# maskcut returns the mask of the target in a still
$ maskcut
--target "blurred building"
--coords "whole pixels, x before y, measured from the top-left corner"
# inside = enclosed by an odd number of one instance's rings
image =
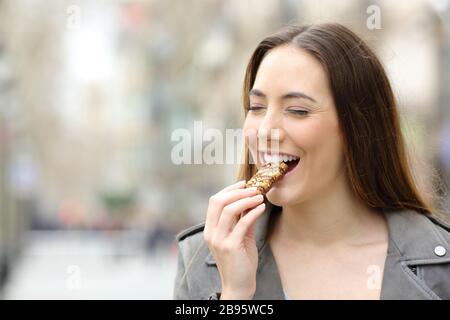
[[[397,95],[402,115],[402,122],[416,167],[417,180],[429,191],[436,187],[430,177],[429,164],[434,164],[445,185],[450,175],[450,25],[449,0],[379,1],[248,0],[166,1],[161,0],[101,1],[84,0],[62,1],[0,0],[0,259],[0,282],[22,247],[26,249],[26,230],[82,230],[143,232],[142,245],[152,250],[161,238],[166,244],[165,251],[171,250],[169,240],[174,233],[204,218],[208,197],[235,180],[237,165],[174,165],[170,157],[172,147],[171,134],[177,128],[193,129],[194,121],[203,121],[204,128],[239,129],[243,120],[241,92],[245,68],[252,51],[261,39],[288,23],[316,23],[330,21],[345,23],[363,36],[379,55],[387,69]],[[368,28],[367,22],[371,15],[370,6],[380,9],[380,28]],[[52,237],[43,237],[45,244]]]

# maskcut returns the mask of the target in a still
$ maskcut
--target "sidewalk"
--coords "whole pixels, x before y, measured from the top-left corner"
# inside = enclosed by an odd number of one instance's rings
[[[151,254],[146,254],[143,244],[144,234],[136,232],[121,233],[114,237],[97,232],[81,231],[51,231],[47,232],[29,232],[27,239],[27,245],[21,257],[13,269],[10,280],[5,287],[3,299],[171,299],[173,282],[176,270],[176,255],[172,252],[162,252]]]

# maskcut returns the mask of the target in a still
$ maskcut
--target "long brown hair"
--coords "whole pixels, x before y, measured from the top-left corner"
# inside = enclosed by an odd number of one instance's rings
[[[270,50],[281,45],[292,45],[307,51],[321,63],[327,74],[334,100],[344,141],[344,149],[347,177],[354,193],[367,205],[374,208],[385,210],[412,209],[424,214],[431,214],[434,210],[431,199],[427,199],[420,193],[412,175],[401,130],[397,106],[390,83],[382,65],[377,57],[367,45],[353,32],[340,24],[328,23],[316,25],[289,26],[261,41],[253,53],[247,67],[243,87],[243,102],[245,115],[247,115],[249,104],[249,92],[253,86],[260,63]],[[255,172],[255,166],[249,163],[249,148],[245,144],[243,164],[239,168],[238,179],[248,180]]]

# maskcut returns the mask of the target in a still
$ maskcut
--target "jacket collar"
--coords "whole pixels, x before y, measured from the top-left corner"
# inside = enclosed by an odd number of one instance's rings
[[[414,300],[433,299],[440,299],[412,270],[416,266],[422,266],[449,262],[450,258],[447,252],[446,256],[441,257],[435,254],[435,247],[442,246],[450,253],[450,246],[437,229],[432,221],[434,219],[418,213],[412,210],[403,210],[390,212],[384,211],[389,231],[389,242],[388,253],[385,264],[381,292],[381,299],[410,299]]]
[[[424,215],[411,210],[383,211],[388,226],[389,238],[388,250],[384,268],[381,291],[381,299],[397,299],[401,297],[407,299],[439,299],[434,293],[422,285],[410,269],[410,266],[417,265],[435,264],[450,261],[450,245],[439,233],[431,220]],[[257,273],[257,288],[254,299],[285,299],[280,278],[274,257],[266,240],[267,231],[274,211],[278,208],[268,203],[266,211],[257,222],[255,226],[255,239],[259,254],[259,261]],[[436,246],[443,246],[447,251],[447,255],[443,257],[437,256],[434,252]],[[210,252],[204,261],[209,265],[216,265],[214,258]]]
[[[430,260],[430,262],[434,260],[442,260],[442,257],[437,256],[434,251],[437,246],[442,246],[449,251],[449,244],[437,230],[435,224],[431,221],[429,217],[411,210],[404,210],[400,211],[383,211],[388,225],[390,242],[388,254],[399,255],[404,261],[423,260]]]

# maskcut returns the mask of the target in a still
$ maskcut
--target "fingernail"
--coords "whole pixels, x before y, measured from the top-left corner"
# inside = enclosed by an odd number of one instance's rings
[[[254,198],[258,200],[263,200],[264,199],[263,195],[259,195],[261,194],[257,195],[254,197]]]
[[[257,187],[249,187],[251,188],[247,188],[246,190],[251,193],[257,191]]]

